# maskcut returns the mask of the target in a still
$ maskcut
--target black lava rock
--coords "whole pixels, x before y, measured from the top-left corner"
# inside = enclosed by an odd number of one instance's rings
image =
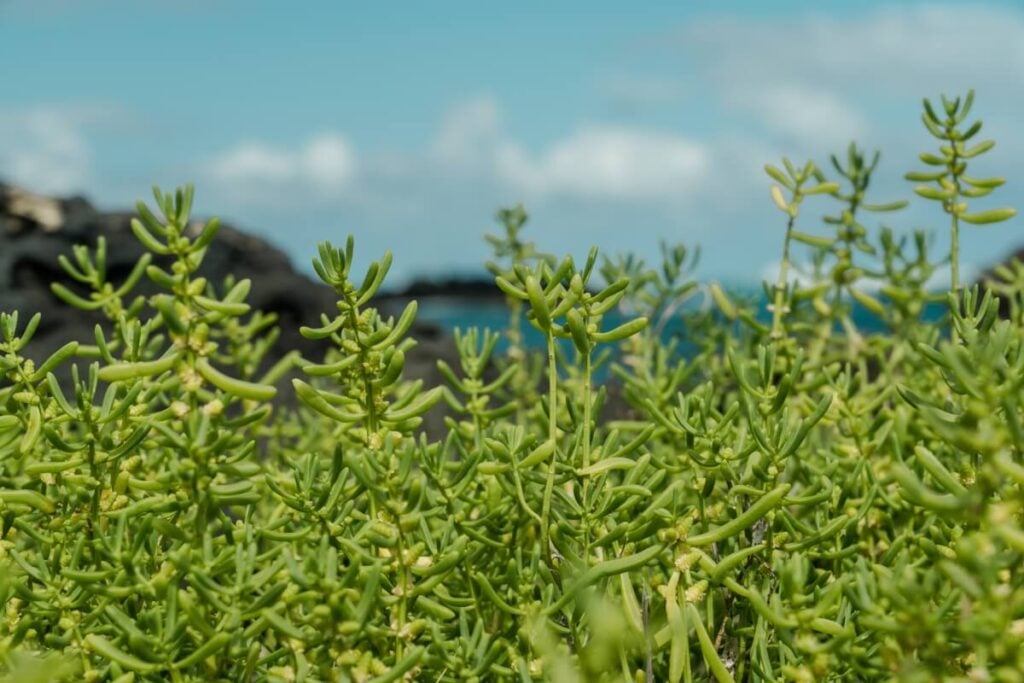
[[[27,355],[42,360],[70,339],[92,344],[94,325],[101,320],[100,314],[78,310],[64,304],[51,293],[50,284],[57,281],[80,293],[82,287],[65,274],[58,264],[58,255],[70,255],[75,244],[94,246],[101,235],[107,242],[108,279],[118,285],[126,278],[145,250],[130,230],[131,212],[101,212],[82,197],[56,198],[37,195],[17,187],[0,183],[0,311],[18,310],[25,318],[37,312],[43,314],[40,326]],[[300,325],[320,326],[320,313],[336,313],[334,290],[295,270],[285,253],[268,242],[225,224],[207,251],[200,273],[218,285],[227,275],[253,280],[247,301],[254,309],[277,315],[281,335],[266,362],[273,363],[289,351],[298,350],[309,360],[322,360],[326,342],[310,341],[299,334]],[[454,349],[450,339],[437,325],[418,323],[410,333],[419,343],[408,356],[405,377],[424,379],[427,387],[441,383],[435,364],[437,358],[452,360]],[[144,276],[135,293],[149,294],[156,288]],[[397,309],[402,297],[388,296],[386,310]],[[285,399],[292,394],[290,387],[281,392]],[[189,228],[198,231],[203,226],[201,222]]]

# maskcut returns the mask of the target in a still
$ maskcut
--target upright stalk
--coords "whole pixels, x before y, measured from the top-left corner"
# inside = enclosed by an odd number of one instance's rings
[[[951,291],[960,307],[959,226],[961,220],[967,224],[986,225],[1005,221],[1016,215],[1016,210],[1009,207],[968,212],[968,200],[986,196],[1005,183],[1005,179],[997,177],[978,178],[967,175],[968,162],[996,146],[993,140],[985,140],[968,147],[968,142],[983,128],[980,119],[963,130],[958,129],[969,114],[974,98],[973,89],[962,98],[947,99],[944,94],[941,98],[942,109],[936,109],[928,98],[923,99],[924,113],[921,120],[930,134],[940,142],[939,154],[923,153],[918,157],[931,168],[925,171],[911,171],[904,176],[907,180],[925,183],[914,187],[914,192],[923,198],[939,202],[945,211],[950,214],[950,247]],[[959,336],[954,326],[950,333],[954,344]]]
[[[582,457],[582,466],[585,471],[590,466],[591,450],[591,431],[592,371],[591,354],[589,350],[583,354],[584,370],[583,402]],[[584,476],[581,485],[581,495],[580,499],[584,526],[583,532],[584,552],[584,560],[589,562],[590,532],[590,521],[588,511],[589,476]]]
[[[358,350],[360,358],[359,367],[364,369],[362,373],[363,385],[365,397],[364,402],[366,413],[364,424],[367,445],[373,450],[373,436],[378,432],[379,428],[375,393],[371,374],[365,371],[368,352],[359,335],[359,310],[355,298],[352,294],[348,293],[344,295],[349,321]]]
[[[517,371],[512,385],[516,404],[516,410],[517,424],[525,424],[525,414],[529,407],[529,401],[527,395],[530,379],[530,372],[527,363],[527,355],[524,348],[521,325],[523,313],[523,305],[519,299],[509,296],[507,302],[510,310],[509,325],[506,334],[508,341],[508,349],[507,354],[511,361],[517,365]]]
[[[397,558],[398,586],[399,590],[397,615],[395,633],[395,641],[396,661],[400,661],[404,655],[404,641],[406,637],[405,632],[408,614],[408,596],[411,589],[409,581],[409,573],[406,556],[406,546],[400,524],[395,524],[398,531]]]
[[[947,201],[951,218],[950,231],[951,241],[950,250],[951,288],[959,301],[960,291],[959,262],[959,216],[956,208],[961,199],[961,193],[960,176],[962,172],[960,168],[961,160],[955,145],[952,145],[952,153],[948,163],[949,175],[949,186],[953,196]],[[954,130],[954,126],[947,126],[946,131],[952,137]],[[956,341],[956,332],[954,328],[953,333],[953,340]]]
[[[787,229],[784,244],[783,255],[778,276],[775,287],[773,306],[773,319],[771,333],[772,338],[778,338],[782,336],[783,311],[785,300],[785,290],[790,258],[790,245],[796,216],[791,215],[787,223]]]
[[[827,182],[811,161],[807,162],[801,170],[794,167],[789,160],[783,159],[788,176],[779,169],[769,164],[764,167],[768,175],[790,191],[791,195],[787,202],[779,185],[772,185],[770,195],[777,208],[787,215],[787,225],[784,243],[783,255],[776,283],[772,307],[773,317],[770,335],[774,340],[782,337],[786,285],[790,263],[790,247],[800,206],[805,196],[815,194],[834,193],[840,188],[836,182]],[[809,188],[804,188],[804,183],[813,178],[819,183]]]
[[[956,299],[959,310],[961,301],[959,265],[959,217],[956,208],[961,199],[961,188],[959,180],[960,172],[958,172],[960,159],[956,149],[956,145],[952,145],[953,151],[949,162],[950,176],[950,182],[949,186],[952,192],[952,197],[948,203],[951,218],[950,229],[950,236],[951,240],[950,249],[951,289]],[[959,337],[955,324],[950,325],[950,337],[953,344],[958,343]],[[947,125],[947,133],[952,135],[953,127]]]
[[[550,511],[555,479],[555,468],[557,456],[557,373],[555,349],[555,342],[552,331],[548,329],[545,333],[547,348],[548,372],[548,441],[556,447],[548,462],[547,477],[542,505],[541,524],[541,539],[542,549],[546,552],[549,546],[549,539]]]
[[[950,255],[951,265],[951,287],[953,292],[959,295],[959,246],[958,242],[959,228],[959,222],[956,213],[951,213],[951,251]]]
[[[582,454],[582,467],[585,469],[590,466],[591,448],[591,425],[592,364],[590,352],[583,355],[583,378],[584,382],[583,393],[583,398],[584,402],[583,409]],[[584,479],[583,488],[585,493],[587,486],[587,479]]]

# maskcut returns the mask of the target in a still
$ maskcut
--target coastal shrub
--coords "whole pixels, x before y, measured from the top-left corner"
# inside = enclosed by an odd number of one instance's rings
[[[939,147],[919,157],[928,170],[907,173],[917,196],[936,202],[950,223],[950,256],[937,258],[928,236],[873,226],[872,214],[900,210],[907,202],[877,203],[866,195],[880,157],[852,145],[826,169],[813,163],[767,165],[771,198],[783,216],[779,278],[756,300],[693,280],[694,251],[666,243],[660,264],[590,252],[583,262],[550,256],[523,238],[524,210],[502,210],[490,269],[509,302],[509,328],[456,330],[457,364],[438,363],[444,386],[428,387],[403,375],[417,303],[390,317],[374,306],[392,257],[359,263],[351,237],[342,247],[322,243],[312,266],[337,295],[337,306],[301,334],[324,343],[322,358],[289,354],[269,368],[263,361],[274,335],[274,319],[245,304],[250,281],[209,282],[201,265],[218,223],[192,224],[192,187],[155,195],[155,210],[141,202],[131,227],[148,252],[122,283],[107,280],[104,242],[77,248],[59,263],[77,287],[53,286],[60,300],[98,315],[94,338],[71,340],[47,359],[24,355],[41,316],[12,312],[0,316],[0,667],[8,681],[594,681],[1021,681],[1024,668],[1024,283],[1019,265],[1003,266],[985,290],[960,281],[960,227],[1009,220],[1014,210],[973,207],[1004,181],[970,176],[973,160],[994,145],[977,139],[971,95],[924,104],[923,123]],[[445,413],[445,438],[429,439],[420,428],[430,410]],[[160,289],[152,297],[132,296],[143,277]],[[540,333],[542,348],[525,343],[525,324]],[[822,223],[806,217],[818,203],[827,212]],[[874,318],[873,331],[859,324],[854,310]],[[928,307],[945,307],[941,320],[926,318]],[[934,289],[949,264],[947,292]]]

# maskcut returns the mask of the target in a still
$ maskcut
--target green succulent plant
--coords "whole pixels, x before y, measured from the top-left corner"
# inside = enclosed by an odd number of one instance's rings
[[[993,146],[969,143],[981,124],[961,129],[974,97],[962,100],[942,100],[944,118],[925,100],[924,125],[943,142],[939,156],[921,155],[935,172],[907,175],[952,216],[952,291],[936,294],[927,285],[941,264],[927,235],[866,225],[867,213],[898,210],[904,203],[872,204],[865,197],[878,161],[853,145],[831,162],[842,183],[829,181],[816,164],[767,166],[773,201],[786,216],[780,273],[763,300],[692,279],[697,250],[662,244],[662,263],[649,266],[632,255],[555,259],[524,240],[525,210],[504,209],[491,270],[511,309],[507,330],[456,330],[456,362],[437,361],[443,387],[404,378],[417,303],[387,317],[374,304],[392,262],[389,252],[354,279],[354,242],[321,245],[312,268],[336,292],[338,305],[300,333],[324,344],[324,356],[311,360],[293,352],[263,371],[277,321],[245,303],[249,281],[209,282],[201,272],[218,223],[191,220],[192,188],[154,193],[156,212],[140,203],[132,231],[147,251],[123,283],[107,281],[105,243],[78,247],[59,261],[72,282],[52,287],[61,301],[98,315],[93,338],[69,341],[47,358],[29,358],[41,316],[0,315],[0,681],[40,681],[515,681],[1020,681],[1024,657],[1024,265],[1005,264],[987,289],[959,283],[958,225],[1009,220],[1013,210],[968,211],[966,203],[1003,183],[966,176],[966,162]],[[444,410],[445,434],[433,440],[422,432],[423,417]],[[832,202],[819,230],[810,226],[808,202]],[[157,287],[151,296],[133,294],[143,276]],[[532,347],[522,325],[533,326],[544,343]],[[948,311],[937,321],[925,313],[940,304]]]

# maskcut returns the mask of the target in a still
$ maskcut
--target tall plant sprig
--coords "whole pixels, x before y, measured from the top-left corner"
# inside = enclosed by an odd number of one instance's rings
[[[701,289],[693,275],[701,252],[681,244],[670,245],[663,241],[660,246],[662,260],[660,268],[653,267],[631,254],[617,255],[614,259],[605,257],[599,273],[608,284],[626,279],[629,283],[615,307],[624,318],[645,317],[651,322],[642,332],[623,340],[611,371],[623,381],[623,397],[641,412],[645,402],[651,396],[659,396],[666,400],[673,397],[683,381],[695,370],[700,350],[690,354],[689,350],[695,347],[702,349],[706,342],[701,335],[706,326],[699,319],[704,313],[695,314],[684,309]]]
[[[149,302],[167,331],[172,348],[160,358],[148,364],[135,360],[110,364],[100,370],[100,380],[112,381],[150,377],[172,368],[177,371],[192,408],[198,407],[198,393],[205,383],[241,400],[268,401],[277,394],[272,386],[237,379],[225,375],[210,363],[209,357],[219,346],[210,334],[227,319],[241,317],[251,309],[244,301],[251,287],[250,280],[240,280],[221,298],[212,297],[205,277],[193,277],[200,267],[207,249],[219,230],[219,220],[207,221],[197,236],[188,236],[194,192],[190,184],[174,193],[164,193],[154,187],[154,198],[163,218],[158,218],[143,202],[138,203],[139,218],[131,220],[131,228],[136,237],[150,253],[171,258],[170,272],[157,265],[146,265],[145,274],[164,292],[152,296]]]
[[[923,151],[919,156],[920,160],[933,169],[928,171],[913,171],[904,175],[908,181],[923,183],[914,187],[914,192],[923,198],[940,202],[943,209],[950,217],[950,240],[951,291],[960,292],[959,222],[980,225],[1002,222],[1016,216],[1016,209],[1005,207],[968,213],[967,200],[984,197],[1006,182],[1001,177],[975,178],[966,175],[968,162],[992,149],[995,145],[994,140],[985,140],[968,147],[968,143],[981,131],[983,121],[977,120],[965,129],[961,128],[970,112],[974,99],[974,90],[969,90],[965,97],[949,100],[945,95],[941,95],[942,115],[938,113],[929,99],[923,99],[922,122],[930,134],[940,142],[939,155]]]
[[[944,294],[929,292],[929,285],[939,265],[930,257],[931,241],[925,231],[916,229],[912,235],[897,235],[892,228],[883,227],[878,238],[880,249],[878,263],[874,274],[881,283],[879,291],[887,300],[883,318],[894,336],[905,338],[910,335],[935,331],[934,327],[924,328],[916,324],[928,303],[946,299]]]
[[[226,374],[215,366],[221,327],[230,319],[246,315],[251,309],[244,301],[251,286],[250,280],[240,280],[222,297],[214,296],[205,277],[196,276],[208,247],[218,232],[219,222],[215,219],[208,221],[195,237],[189,236],[194,189],[190,184],[169,194],[154,188],[154,199],[161,214],[159,218],[142,202],[138,203],[139,218],[131,220],[131,228],[136,237],[151,254],[171,258],[170,271],[154,263],[145,267],[146,274],[163,292],[154,295],[148,300],[166,331],[170,348],[153,360],[139,355],[139,344],[127,344],[127,338],[139,338],[145,331],[122,333],[129,356],[117,361],[105,347],[104,335],[97,333],[101,354],[108,363],[97,372],[101,381],[122,383],[130,392],[134,385],[170,373],[177,377],[174,386],[181,391],[181,398],[168,406],[171,413],[182,421],[183,434],[179,436],[163,429],[171,446],[188,453],[198,468],[190,485],[195,486],[200,511],[195,520],[200,537],[210,515],[216,515],[218,490],[205,488],[215,478],[214,463],[207,460],[222,444],[216,440],[222,436],[231,439],[227,424],[223,435],[214,424],[226,420],[225,410],[234,402],[246,403],[249,419],[243,424],[250,425],[269,415],[269,409],[257,410],[257,405],[275,398],[277,391],[272,385],[240,379]],[[250,481],[242,483],[236,503],[251,502],[255,490]],[[256,443],[250,442],[245,448],[250,454]],[[131,330],[135,328],[122,322],[122,329]],[[162,422],[153,422],[157,430],[163,427]]]
[[[451,430],[469,439],[475,452],[480,451],[488,427],[497,420],[515,412],[517,405],[513,402],[501,403],[496,395],[512,378],[519,369],[516,365],[510,365],[489,381],[485,377],[501,335],[489,329],[473,327],[464,332],[457,327],[454,332],[454,342],[459,354],[459,365],[463,376],[459,378],[448,363],[441,359],[437,360],[437,368],[449,386],[445,394],[446,403],[455,413],[469,417],[468,421],[458,423],[451,417],[445,421]],[[454,392],[464,396],[461,400]]]
[[[528,320],[544,335],[547,358],[548,395],[547,400],[547,441],[553,454],[547,465],[546,483],[541,512],[541,543],[546,552],[549,545],[549,533],[551,501],[555,485],[558,441],[558,379],[556,337],[560,327],[557,321],[564,316],[576,302],[576,297],[565,285],[565,280],[573,273],[574,265],[571,257],[566,257],[555,269],[545,260],[539,261],[532,270],[520,265],[513,269],[515,283],[501,275],[496,277],[496,284],[510,297],[529,304]]]
[[[765,165],[766,174],[780,184],[771,186],[770,195],[777,208],[788,216],[782,258],[773,293],[771,337],[776,339],[784,336],[784,316],[788,309],[789,290],[787,279],[790,266],[790,248],[792,240],[803,236],[794,230],[803,200],[809,195],[834,193],[840,189],[836,182],[828,182],[812,161],[808,161],[803,167],[798,169],[788,158],[783,158],[784,171],[770,164]],[[779,185],[790,191],[788,200]],[[812,181],[817,183],[809,187],[805,186]]]
[[[337,306],[339,313],[333,319],[323,314],[320,328],[302,327],[301,334],[310,339],[330,339],[337,345],[337,356],[319,364],[309,364],[302,369],[308,376],[331,378],[343,390],[340,394],[317,388],[299,379],[293,380],[293,385],[301,402],[338,423],[362,425],[361,441],[375,451],[381,449],[389,433],[407,434],[422,422],[422,417],[443,395],[440,387],[421,392],[422,381],[408,385],[400,383],[406,353],[416,342],[405,337],[415,319],[418,303],[410,301],[398,319],[384,318],[368,304],[379,289],[391,265],[392,253],[386,252],[383,258],[370,264],[360,286],[350,279],[354,250],[354,238],[350,236],[344,248],[335,248],[328,242],[319,244],[319,258],[313,260],[314,269],[322,280],[333,288],[338,296]]]
[[[553,266],[557,260],[551,255],[539,251],[534,242],[522,239],[521,233],[530,216],[521,204],[499,210],[496,217],[504,229],[504,235],[486,234],[485,239],[492,247],[494,258],[484,264],[494,277],[500,277],[513,282],[516,278],[515,270],[519,268],[531,268],[543,261]],[[524,312],[524,301],[514,296],[506,294],[506,304],[508,308],[508,324],[505,333],[508,344],[505,354],[511,366],[517,369],[509,385],[510,393],[515,397],[517,404],[517,420],[521,423],[525,418],[525,414],[536,401],[536,387],[541,369],[537,354],[529,353],[525,344],[522,327]]]
[[[574,303],[565,313],[565,324],[554,334],[570,337],[583,366],[582,418],[578,439],[579,458],[575,465],[580,479],[580,501],[584,516],[583,542],[585,559],[589,559],[591,521],[588,516],[590,503],[589,489],[591,477],[601,471],[597,463],[592,462],[593,444],[592,433],[594,421],[593,408],[593,356],[598,344],[620,342],[641,332],[649,324],[646,317],[635,318],[605,332],[600,329],[603,317],[617,306],[625,294],[630,282],[628,278],[621,278],[610,283],[604,289],[591,293],[590,282],[599,253],[595,247],[590,252],[582,270],[573,273],[570,279],[569,291]]]
[[[834,153],[829,158],[837,173],[847,182],[848,188],[840,188],[833,196],[843,205],[838,215],[825,215],[824,222],[836,227],[836,236],[830,249],[835,259],[832,271],[833,297],[833,309],[839,308],[844,291],[849,293],[856,300],[876,313],[881,305],[854,285],[864,273],[864,269],[854,262],[854,253],[859,252],[864,255],[873,256],[877,252],[867,238],[867,230],[858,215],[861,211],[876,213],[897,211],[906,207],[909,202],[901,200],[881,204],[867,203],[866,194],[881,157],[880,151],[876,151],[867,162],[864,152],[851,142],[847,150],[845,166]],[[849,333],[853,328],[849,315],[843,315],[843,322]]]
[[[628,287],[618,306],[623,315],[645,316],[651,321],[650,333],[660,337],[672,321],[676,320],[681,310],[699,290],[699,285],[693,276],[700,258],[700,248],[691,249],[682,244],[670,244],[662,240],[659,246],[661,255],[660,268],[651,267],[642,259],[637,258],[632,254],[619,254],[613,259],[605,256],[599,273],[609,284],[625,278],[629,281]]]
[[[394,646],[396,675],[402,675],[417,663],[425,650],[407,645],[424,626],[423,620],[411,620],[415,563],[424,545],[415,541],[417,528],[410,520],[423,517],[423,529],[428,528],[425,516],[415,508],[423,501],[421,477],[414,472],[413,461],[418,449],[411,435],[422,422],[422,416],[442,398],[442,387],[422,390],[422,380],[405,383],[402,379],[406,353],[416,342],[406,336],[416,318],[417,302],[409,302],[398,318],[384,318],[370,303],[387,275],[392,257],[388,251],[381,260],[371,262],[359,286],[351,278],[355,239],[350,235],[343,248],[335,248],[328,242],[319,244],[319,258],[313,259],[313,267],[321,279],[336,291],[338,315],[332,319],[323,313],[321,328],[302,327],[300,332],[309,339],[330,339],[337,347],[323,362],[302,367],[306,375],[333,380],[341,393],[315,387],[299,379],[292,380],[300,401],[342,428],[333,432],[338,439],[335,458],[353,472],[369,506],[365,538],[379,554],[395,559],[387,565],[389,578],[393,583],[389,630]],[[341,469],[335,466],[329,485],[341,493]],[[338,455],[347,445],[351,449],[342,460]],[[323,539],[337,545],[332,536]],[[420,607],[431,599],[418,600]],[[355,430],[355,440],[347,435]]]
[[[491,245],[496,260],[488,261],[486,266],[492,275],[508,277],[515,266],[520,265],[524,266],[538,256],[534,243],[521,240],[520,234],[528,219],[528,214],[520,203],[513,207],[498,210],[496,217],[504,229],[505,235],[485,234],[485,240]],[[523,351],[523,343],[521,332],[522,302],[511,296],[507,301],[509,305],[509,325],[506,332],[510,348],[509,352],[513,359],[519,360]],[[498,260],[508,262],[503,266]]]
[[[91,291],[88,299],[77,294],[61,283],[57,282],[51,284],[51,290],[59,299],[80,310],[100,310],[111,320],[116,321],[122,314],[129,318],[137,316],[141,311],[145,303],[145,297],[138,295],[126,305],[124,301],[141,279],[152,260],[153,254],[149,250],[143,253],[122,284],[116,285],[107,280],[107,243],[104,236],[100,236],[97,240],[96,250],[92,252],[84,245],[75,245],[72,250],[74,262],[63,254],[59,255],[58,262],[66,273],[74,280],[89,287]],[[215,220],[212,230],[216,230]]]
[[[69,342],[52,354],[48,359],[38,366],[22,354],[38,330],[42,317],[38,313],[28,320],[24,327],[19,329],[19,317],[17,312],[0,314],[0,403],[0,460],[12,455],[24,456],[35,449],[40,438],[46,416],[45,411],[50,390],[47,380],[52,371],[72,357],[78,349],[78,342]]]

